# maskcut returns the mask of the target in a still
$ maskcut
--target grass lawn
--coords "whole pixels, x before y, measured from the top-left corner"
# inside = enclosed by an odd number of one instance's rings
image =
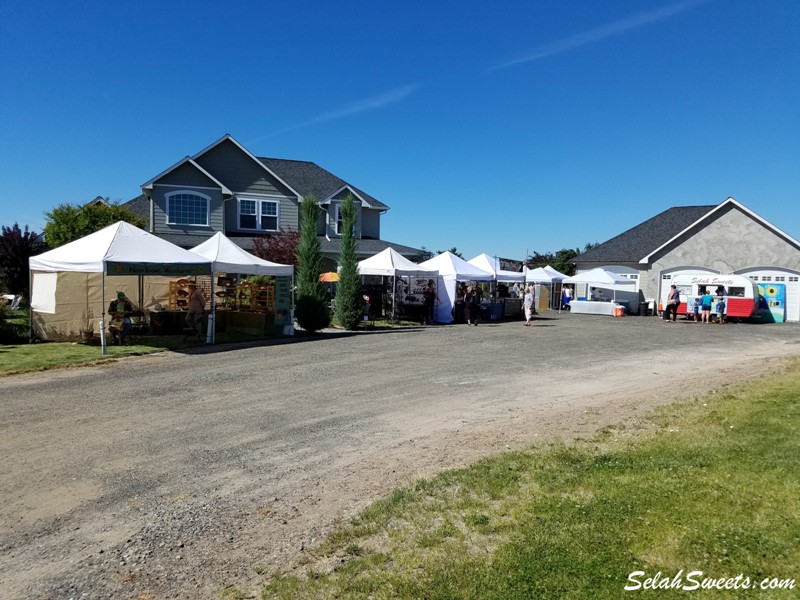
[[[0,345],[0,376],[24,372],[85,364],[94,364],[118,359],[122,357],[147,354],[169,350],[175,350],[200,344],[194,340],[185,341],[182,336],[137,337],[137,344],[124,346],[108,345],[108,355],[102,355],[100,346],[71,342],[53,342],[33,344]]]
[[[375,503],[311,552],[307,564],[292,575],[274,573],[263,589],[263,598],[409,598],[444,599],[617,598],[637,593],[624,588],[659,587],[646,597],[688,597],[676,587],[700,585],[690,598],[797,598],[798,588],[761,591],[761,581],[800,579],[800,361],[794,360],[782,375],[656,410],[649,417],[600,431],[594,438],[569,444],[556,443],[503,454],[394,492],[390,497]],[[729,589],[702,589],[711,582]]]

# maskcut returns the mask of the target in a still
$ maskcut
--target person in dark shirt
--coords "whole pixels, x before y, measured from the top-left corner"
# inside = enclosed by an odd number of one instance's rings
[[[109,305],[108,312],[111,318],[109,325],[109,330],[112,337],[112,341],[116,339],[119,345],[124,344],[126,339],[130,333],[132,328],[131,316],[133,312],[133,306],[122,291],[117,291],[117,299],[112,301]]]

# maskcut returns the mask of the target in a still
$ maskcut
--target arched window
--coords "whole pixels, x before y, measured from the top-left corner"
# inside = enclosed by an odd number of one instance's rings
[[[166,201],[167,224],[174,225],[208,226],[209,222],[209,210],[210,198],[197,192],[183,191],[177,191],[166,195]]]

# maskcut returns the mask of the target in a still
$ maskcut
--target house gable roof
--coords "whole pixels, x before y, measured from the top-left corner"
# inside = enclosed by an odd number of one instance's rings
[[[673,207],[574,258],[573,262],[586,262],[610,264],[617,263],[637,263],[645,257],[650,255],[657,249],[662,247],[715,208],[712,204],[703,206],[693,206]]]
[[[149,198],[144,194],[140,194],[140,195],[122,204],[122,206],[126,208],[135,214],[149,221],[150,202]]]
[[[611,264],[616,263],[633,263],[648,264],[654,255],[691,230],[700,227],[718,214],[733,207],[739,210],[794,246],[800,248],[799,242],[747,208],[730,196],[718,205],[673,207],[574,258],[572,262],[579,263],[585,262]]]
[[[141,186],[142,190],[152,190],[153,185],[160,179],[172,172],[186,165],[194,168],[209,180],[215,186],[220,188],[225,195],[232,195],[232,192],[228,188],[202,167],[195,162],[193,158],[187,156],[183,159],[167,169]]]
[[[328,202],[346,187],[352,190],[353,194],[372,208],[387,210],[389,207],[373,197],[310,161],[302,161],[260,157],[259,159],[264,165],[299,192],[302,197],[313,195],[321,205]]]

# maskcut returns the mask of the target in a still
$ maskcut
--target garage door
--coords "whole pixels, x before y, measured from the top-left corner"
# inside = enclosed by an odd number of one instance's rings
[[[752,269],[737,271],[737,273],[748,277],[757,283],[778,284],[785,284],[786,300],[786,310],[785,317],[787,321],[800,321],[800,279],[797,272],[784,269]]]

